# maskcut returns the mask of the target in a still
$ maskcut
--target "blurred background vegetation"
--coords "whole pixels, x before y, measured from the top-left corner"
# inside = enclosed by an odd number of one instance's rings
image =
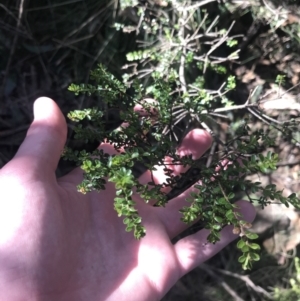
[[[0,167],[10,160],[23,140],[32,118],[32,105],[37,96],[53,97],[66,115],[70,110],[97,105],[100,100],[95,97],[82,96],[76,97],[67,88],[72,83],[88,83],[90,70],[100,63],[116,76],[128,83],[135,79],[150,89],[153,76],[169,77],[174,76],[180,83],[181,89],[178,93],[193,93],[193,89],[204,89],[203,97],[210,107],[214,102],[214,108],[245,104],[250,95],[260,101],[263,110],[279,124],[283,121],[299,117],[300,105],[300,6],[299,1],[251,0],[205,0],[201,1],[133,0],[72,0],[68,1],[48,0],[21,0],[17,1],[1,0],[0,8]],[[297,210],[274,205],[270,210],[263,213],[258,209],[258,218],[252,230],[262,235],[259,242],[263,245],[262,259],[251,271],[243,272],[237,262],[239,254],[234,243],[222,252],[181,279],[163,300],[236,300],[300,300],[300,270],[298,261],[300,236],[300,219]],[[276,144],[272,150],[278,153],[280,158],[277,171],[253,176],[266,184],[275,183],[288,194],[299,191],[299,169],[300,159],[298,130],[289,135],[276,134]],[[263,116],[250,114],[246,109],[238,112],[227,111],[225,120],[215,115],[216,124],[212,125],[214,131],[221,140],[226,140],[228,132],[243,119],[249,118],[253,129],[264,129],[269,125]],[[234,85],[228,86],[229,78],[234,78]],[[224,82],[228,92],[223,94]]]

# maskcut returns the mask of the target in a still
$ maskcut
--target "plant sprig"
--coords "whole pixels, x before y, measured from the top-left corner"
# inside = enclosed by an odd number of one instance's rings
[[[122,112],[122,117],[129,125],[110,132],[104,131],[103,121],[99,121],[105,112],[97,108],[73,111],[68,115],[72,120],[79,123],[77,129],[77,138],[86,140],[97,139],[100,143],[105,140],[113,145],[118,152],[116,155],[110,155],[101,150],[96,150],[92,152],[65,150],[64,157],[77,163],[84,170],[84,180],[78,187],[79,192],[86,193],[95,190],[103,190],[108,180],[116,185],[116,195],[114,201],[114,207],[119,217],[123,217],[126,231],[133,231],[135,237],[139,239],[146,235],[142,219],[135,207],[135,202],[132,197],[133,187],[147,201],[153,199],[157,200],[156,206],[165,206],[168,200],[160,188],[165,187],[172,189],[179,185],[179,179],[172,174],[172,170],[163,159],[167,155],[172,159],[170,164],[188,165],[200,168],[198,179],[202,182],[193,186],[197,189],[187,197],[187,201],[190,205],[185,206],[180,210],[183,222],[190,224],[199,219],[204,222],[206,228],[211,230],[207,240],[212,243],[216,243],[220,238],[220,232],[225,225],[233,225],[235,233],[242,235],[237,245],[243,254],[239,260],[244,269],[251,267],[252,262],[260,259],[257,253],[259,246],[251,241],[257,236],[247,230],[248,225],[242,220],[236,210],[234,190],[244,191],[249,196],[254,193],[261,192],[258,199],[248,198],[252,202],[257,201],[263,208],[273,200],[277,200],[286,205],[292,204],[299,207],[299,201],[294,193],[287,198],[282,195],[282,191],[277,191],[275,185],[262,186],[260,182],[252,182],[244,178],[248,174],[260,172],[267,173],[275,169],[278,161],[278,156],[270,152],[266,155],[253,153],[262,145],[271,145],[275,142],[264,131],[257,131],[250,134],[250,130],[246,123],[242,124],[236,131],[238,136],[225,147],[221,163],[219,156],[215,156],[208,167],[202,164],[198,166],[199,162],[190,156],[180,157],[176,154],[176,145],[170,133],[173,129],[175,106],[183,100],[179,98],[172,99],[171,94],[173,82],[168,83],[160,79],[155,82],[153,93],[160,101],[149,104],[138,99],[136,95],[128,96],[126,92],[127,88],[101,67],[92,73],[92,79],[97,82],[97,86],[90,85],[80,86],[72,85],[70,89],[76,93],[100,93],[107,105],[119,108]],[[132,172],[135,162],[146,160],[147,167],[153,171],[155,166],[163,166],[169,181],[158,186],[152,181],[142,186],[134,176]],[[136,104],[144,104],[146,113],[141,116],[131,108]],[[86,119],[97,125],[92,129],[88,128],[84,129],[80,123]],[[122,102],[125,99],[133,105],[125,110]],[[153,125],[153,115],[151,109],[155,112],[155,122]],[[197,95],[194,99],[190,97],[191,103],[196,102]],[[199,104],[199,112],[203,112]],[[139,95],[143,89],[140,86]],[[193,114],[198,114],[194,109]],[[103,80],[104,86],[100,85]],[[169,133],[170,138],[166,139]],[[181,178],[187,176],[183,174]],[[117,93],[113,92],[115,88]]]

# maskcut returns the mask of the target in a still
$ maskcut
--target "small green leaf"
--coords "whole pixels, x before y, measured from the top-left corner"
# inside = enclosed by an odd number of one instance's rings
[[[238,241],[237,246],[240,250],[241,249],[246,245],[244,240],[242,239]]]
[[[116,195],[119,196],[123,193],[123,190],[119,189],[121,190],[117,190],[116,193]]]
[[[219,222],[217,223],[222,223],[223,222],[223,218],[219,216],[214,216],[215,221]]]
[[[260,258],[259,254],[255,253],[251,253],[250,255],[251,259],[255,261],[259,261],[260,259]]]
[[[139,153],[137,152],[131,154],[131,158],[134,159],[139,157]]]
[[[250,250],[248,245],[244,245],[241,249],[242,252],[245,253],[249,252],[249,250]]]
[[[235,196],[236,195],[232,192],[228,194],[227,198],[229,199],[233,199]]]
[[[228,220],[233,220],[231,219],[235,218],[233,211],[231,209],[229,210],[225,213],[225,215]]]
[[[218,230],[219,230],[223,227],[220,225],[215,224],[214,226],[213,224],[213,229]]]
[[[252,249],[256,250],[260,250],[260,246],[258,244],[254,243],[249,243],[249,247]]]
[[[131,232],[133,230],[133,226],[127,226],[125,229],[126,232]]]
[[[253,240],[258,238],[259,236],[255,233],[248,232],[245,234],[247,238]]]
[[[239,263],[244,263],[246,259],[246,257],[247,256],[243,255],[239,257],[238,260]]]

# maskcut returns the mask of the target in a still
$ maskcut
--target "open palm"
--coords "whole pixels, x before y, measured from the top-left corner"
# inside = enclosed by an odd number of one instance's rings
[[[186,229],[186,225],[181,222],[178,210],[185,205],[185,198],[190,190],[170,201],[165,208],[153,207],[154,202],[147,204],[137,195],[133,195],[147,233],[140,241],[135,240],[132,233],[125,232],[125,226],[112,207],[116,189],[112,183],[108,183],[105,190],[99,193],[94,192],[83,195],[77,192],[76,186],[82,181],[82,172],[79,168],[57,180],[55,176],[55,170],[66,139],[67,128],[64,117],[54,102],[46,97],[36,100],[34,110],[35,118],[22,145],[14,158],[0,170],[0,300],[55,300],[60,301],[149,300],[160,300],[178,279],[201,263],[214,255],[235,238],[229,226],[222,231],[221,241],[214,245],[205,243],[208,232],[204,230],[180,240],[174,246],[171,242],[172,238]],[[187,135],[177,153],[181,155],[192,154],[194,159],[199,157],[210,147],[211,139],[207,133],[201,130],[194,130]],[[254,217],[254,210],[248,202],[238,202],[244,219],[251,221]],[[154,174],[156,182],[161,184],[167,178],[160,168]],[[101,148],[112,155],[115,151],[111,145],[102,144]],[[150,174],[146,173],[140,177],[141,184],[149,181]],[[176,167],[173,173],[178,175],[184,171],[184,167]]]

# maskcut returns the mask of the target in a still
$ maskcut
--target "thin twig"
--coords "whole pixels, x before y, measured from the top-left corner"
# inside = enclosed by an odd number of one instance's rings
[[[179,79],[181,83],[183,92],[186,93],[187,91],[187,87],[185,77],[185,68],[186,54],[186,50],[185,31],[185,27],[187,16],[187,11],[183,11],[182,14],[182,18],[178,21],[182,23],[181,24],[180,31],[179,29],[178,35],[181,42],[182,47],[182,51],[180,59],[179,74]]]
[[[15,19],[16,22],[18,22],[18,18],[13,14],[14,13],[10,11],[7,7],[0,3],[0,7],[1,7],[14,19]]]
[[[72,0],[63,2],[55,4],[54,4],[43,6],[38,7],[34,8],[26,9],[26,12],[29,12],[42,10],[51,9],[53,8],[62,6],[72,4],[79,2],[81,2],[84,0]]]
[[[296,161],[292,162],[279,162],[275,165],[278,167],[289,166],[299,165],[300,163],[300,161]]]
[[[189,6],[182,6],[174,7],[179,11],[186,11],[199,8],[199,7],[203,6],[212,2],[214,2],[217,0],[205,0],[201,1],[193,5]]]
[[[64,46],[68,38],[69,38],[80,31],[81,30],[89,24],[102,13],[107,9],[107,7],[112,5],[115,3],[112,1],[107,5],[108,6],[100,10],[90,17],[77,28],[72,31],[66,36],[64,38],[61,43],[62,44],[52,56],[50,59],[50,62],[56,54],[59,49]]]
[[[213,269],[225,275],[227,275],[241,280],[244,282],[251,288],[256,292],[264,295],[265,297],[270,298],[271,298],[271,294],[269,293],[261,287],[255,284],[254,283],[250,278],[248,275],[242,275],[225,270],[213,267],[210,267],[205,264],[202,264],[201,267],[204,266],[207,268]]]
[[[208,16],[208,14],[205,14],[202,21],[201,22],[193,34],[187,41],[188,42],[189,42],[200,37],[204,36],[203,34],[197,35],[200,29],[201,29],[205,22]]]
[[[105,41],[102,46],[103,47],[100,47],[98,52],[97,53],[94,57],[93,62],[92,60],[92,65],[96,62],[97,62],[98,59],[107,46],[111,41],[115,34],[115,31],[113,31],[113,32],[109,34],[109,35],[105,40]]]
[[[76,39],[66,42],[61,41],[54,38],[53,41],[60,43],[61,45],[69,47],[67,46],[74,44],[75,44],[94,37],[94,34],[91,34],[84,36],[77,39]]]
[[[20,132],[25,131],[29,128],[29,125],[24,125],[26,126],[21,126],[17,128],[6,130],[4,130],[0,131],[0,138],[5,138],[3,137],[11,136]]]
[[[13,40],[11,48],[10,53],[6,66],[3,79],[1,88],[0,93],[0,95],[4,95],[5,88],[7,79],[8,77],[9,71],[15,51],[17,43],[19,37],[18,33],[17,33],[21,25],[21,21],[23,16],[24,6],[24,4],[25,0],[22,0],[20,1],[19,10],[16,28],[16,33]]]
[[[211,166],[212,161],[214,153],[215,153],[215,149],[217,145],[218,144],[214,141],[210,149],[210,150],[206,164],[206,166],[207,168]]]
[[[279,17],[277,16],[281,14],[277,11],[276,11],[272,8],[271,7],[267,2],[266,0],[262,0],[267,9],[277,17]]]
[[[252,110],[250,109],[252,108],[247,108],[250,113],[259,119],[263,122],[268,124],[269,126],[270,124],[270,122],[266,120],[259,114]]]
[[[200,114],[218,113],[223,112],[232,111],[234,110],[247,109],[255,107],[257,107],[257,104],[242,104],[244,105],[239,105],[228,107],[218,108],[210,111],[206,110],[201,111]]]
[[[297,84],[287,90],[282,94],[281,93],[280,98],[282,97],[290,91],[294,89],[296,87],[300,85],[300,83]]]
[[[252,113],[253,115],[253,111],[257,114],[261,116],[261,117],[270,121],[270,122],[274,122],[274,123],[279,125],[283,125],[287,122],[285,121],[280,121],[276,120],[273,118],[263,113],[256,108],[252,108],[251,114]]]
[[[206,56],[208,56],[217,48],[223,43],[225,42],[228,37],[229,34],[233,27],[235,23],[236,22],[232,22],[232,23],[222,38],[207,52]]]
[[[215,113],[211,113],[210,111],[209,115],[216,117],[218,117],[226,119],[231,119],[227,116],[222,114]]]
[[[59,44],[61,44],[57,47],[58,49],[62,47],[67,47],[76,51],[79,53],[80,53],[92,59],[94,59],[94,56],[76,47],[71,45],[72,44],[67,44],[63,41],[61,41],[57,39],[53,39],[53,41]]]
[[[235,301],[246,301],[240,297],[222,278],[218,275],[207,265],[202,264],[198,267],[208,273],[211,277],[215,279],[223,288],[234,300]]]
[[[208,34],[209,34],[211,30],[217,22],[219,20],[220,16],[218,15],[213,21],[208,28],[205,33]]]

